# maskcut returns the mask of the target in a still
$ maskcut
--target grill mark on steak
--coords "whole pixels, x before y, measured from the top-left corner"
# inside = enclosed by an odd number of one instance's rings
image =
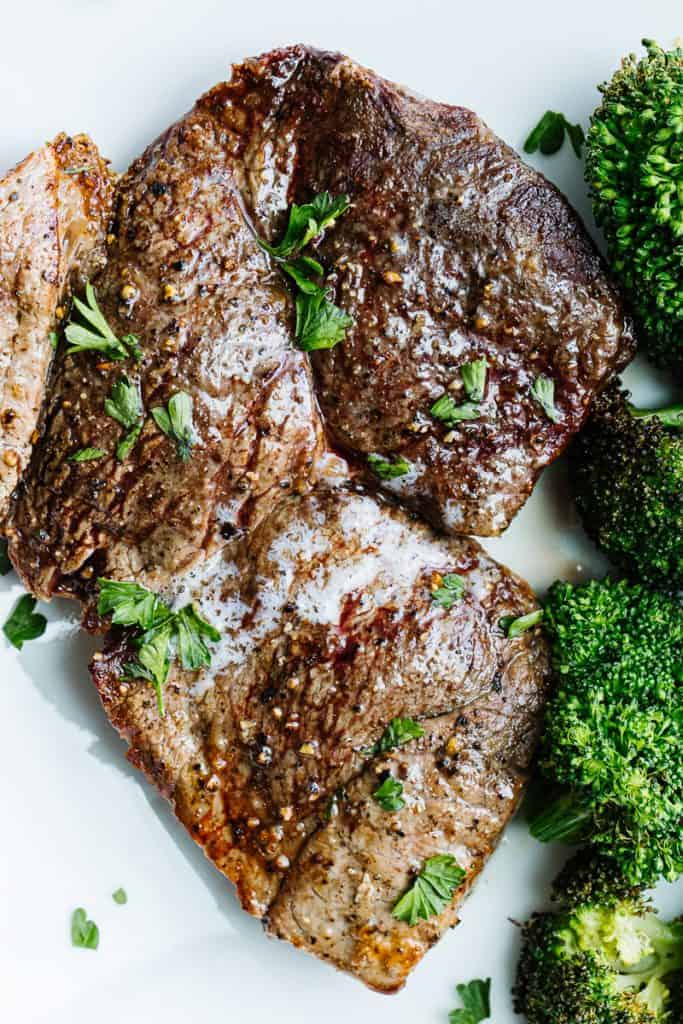
[[[509,642],[496,624],[503,614],[521,615],[536,606],[528,586],[488,558],[476,542],[462,538],[444,541],[401,511],[358,490],[318,488],[306,496],[287,499],[253,529],[188,576],[174,598],[179,605],[192,598],[223,634],[209,670],[191,674],[174,669],[165,690],[166,716],[160,720],[153,691],[146,681],[122,678],[121,668],[131,653],[119,631],[110,634],[104,654],[92,663],[93,676],[111,721],[130,745],[129,759],[143,769],[171,802],[178,817],[220,870],[233,880],[245,910],[268,919],[270,930],[327,958],[377,988],[390,991],[402,984],[409,970],[455,916],[456,905],[410,935],[389,913],[421,859],[439,852],[455,852],[472,877],[477,872],[516,805],[535,740],[548,669],[545,642],[538,631]],[[330,851],[332,843],[340,856],[372,863],[378,894],[353,912],[358,897],[352,880],[319,902],[321,873],[342,871]],[[416,716],[425,724],[426,738],[370,763],[363,751],[377,740],[393,716]],[[386,767],[402,772],[410,803],[398,816],[382,816],[369,795]],[[461,572],[467,585],[464,599],[446,612],[431,599],[433,572]],[[325,824],[325,806],[341,786],[349,793],[339,817]],[[444,746],[453,734],[461,740],[458,757],[444,755]],[[470,799],[469,816],[450,817]],[[354,820],[382,826],[353,827]],[[473,816],[481,823],[470,836]]]

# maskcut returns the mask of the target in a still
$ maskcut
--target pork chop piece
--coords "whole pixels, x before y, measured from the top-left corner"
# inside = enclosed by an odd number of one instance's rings
[[[106,269],[96,283],[97,301],[114,334],[140,346],[140,360],[112,361],[106,352],[60,352],[45,411],[44,430],[11,522],[13,533],[10,554],[26,585],[43,599],[57,592],[87,598],[96,575],[132,579],[159,588],[237,530],[255,523],[286,490],[303,486],[323,443],[307,358],[291,346],[292,301],[278,274],[272,271],[245,221],[235,183],[234,158],[226,131],[201,104],[154,142],[126,173],[117,190],[113,240]],[[114,387],[123,380],[136,389],[144,409],[144,427],[130,451],[123,458],[117,448],[127,430],[104,409]],[[189,396],[193,425],[190,452],[162,431],[150,414],[180,393]],[[79,451],[95,447],[105,454],[88,461],[72,461]]]
[[[0,527],[4,524],[12,494],[30,457],[54,347],[50,338],[57,326],[56,313],[73,283],[78,287],[104,263],[106,234],[111,211],[113,180],[105,162],[87,135],[69,137],[63,134],[30,155],[0,181]]]
[[[578,217],[558,190],[522,160],[471,111],[419,98],[340,55],[296,46],[236,65],[229,84],[217,87],[205,100],[243,150],[245,199],[261,232],[272,242],[282,238],[287,204],[308,202],[317,192],[347,193],[353,205],[318,248],[337,302],[355,321],[342,344],[313,355],[319,402],[336,443],[366,466],[369,453],[409,462],[407,473],[381,484],[449,532],[489,535],[500,534],[528,497],[542,468],[556,458],[581,426],[593,396],[634,354],[632,327],[597,250]],[[445,423],[429,413],[435,401],[446,394],[460,407],[468,398],[460,373],[462,366],[484,357],[488,363],[485,393],[472,418]],[[542,376],[553,383],[558,422],[550,418],[531,390]]]
[[[516,806],[536,736],[548,669],[545,642],[537,631],[509,641],[499,626],[500,616],[523,614],[537,606],[527,585],[489,558],[475,540],[442,538],[385,502],[354,488],[318,488],[306,496],[287,498],[248,535],[240,537],[190,573],[174,597],[179,606],[190,600],[222,633],[209,669],[191,673],[173,668],[164,692],[166,712],[162,718],[150,683],[128,677],[124,667],[135,655],[126,636],[113,631],[91,669],[110,721],[130,745],[128,756],[156,784],[197,843],[236,886],[244,910],[268,919],[271,931],[327,958],[380,990],[394,990],[441,932],[455,921],[458,905]],[[437,918],[412,929],[391,917],[391,910],[426,857],[452,853],[468,874],[454,904]],[[373,759],[368,751],[396,716],[422,720],[426,734],[385,758]],[[398,815],[382,812],[369,796],[386,770],[405,780],[406,806]],[[464,584],[463,597],[447,609],[432,595],[446,574],[457,574]],[[355,875],[342,886],[319,887],[320,877],[340,878],[348,865]],[[337,793],[338,817],[330,817],[330,802]]]

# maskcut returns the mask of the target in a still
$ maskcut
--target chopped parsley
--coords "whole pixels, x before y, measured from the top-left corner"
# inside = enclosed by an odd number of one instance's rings
[[[467,396],[473,403],[482,402],[485,393],[488,363],[485,357],[475,360],[461,366],[460,373]]]
[[[112,898],[114,902],[118,905],[125,905],[128,901],[127,893],[123,888],[119,888],[112,893]]]
[[[502,617],[499,621],[499,625],[508,638],[514,638],[519,636],[529,629],[541,623],[544,614],[543,609],[538,609],[519,617],[509,616]]]
[[[392,461],[387,460],[380,456],[375,454],[370,454],[367,458],[368,463],[373,472],[381,479],[386,480],[400,477],[406,475],[411,469],[410,463],[403,458],[399,456]]]
[[[192,399],[185,391],[178,391],[168,401],[166,408],[160,406],[152,409],[151,414],[160,430],[168,437],[175,442],[178,456],[183,461],[190,459],[194,438]]]
[[[0,576],[3,576],[9,573],[12,569],[12,565],[8,555],[8,544],[6,540],[0,538]]]
[[[445,424],[450,429],[460,422],[477,419],[481,415],[479,406],[471,401],[466,401],[458,405],[450,395],[445,393],[430,408],[431,415]]]
[[[457,984],[456,989],[463,1004],[462,1008],[451,1011],[449,1015],[449,1024],[477,1024],[490,1017],[490,998],[491,978],[485,980],[477,979],[471,981],[466,984]]]
[[[25,594],[19,600],[3,626],[3,631],[8,640],[16,649],[21,650],[24,643],[42,636],[45,631],[47,621],[44,615],[34,612],[37,599],[29,594]]]
[[[377,789],[373,792],[372,796],[376,803],[384,810],[390,812],[394,812],[402,809],[405,805],[405,801],[402,796],[403,792],[403,784],[398,780],[389,774]]]
[[[539,403],[548,419],[555,423],[559,422],[563,419],[561,411],[556,408],[555,404],[555,384],[553,379],[543,375],[539,375],[534,381],[531,388],[531,393],[535,400]]]
[[[551,155],[557,152],[562,146],[566,135],[569,139],[575,154],[577,158],[581,158],[585,136],[580,124],[571,124],[563,114],[548,110],[541,118],[524,143],[524,151],[529,154],[539,151],[545,155]]]
[[[352,325],[352,318],[332,302],[323,288],[318,288],[314,293],[300,292],[296,297],[296,314],[295,335],[299,348],[304,351],[311,351],[332,348],[342,341],[348,328]]]
[[[68,457],[68,461],[75,462],[86,462],[100,459],[106,455],[106,451],[102,449],[94,447],[87,447],[78,450]]]
[[[320,235],[338,219],[351,206],[347,195],[340,195],[333,199],[328,192],[321,192],[309,203],[301,205],[293,204],[290,209],[287,226],[283,237],[278,245],[272,246],[261,240],[260,244],[269,254],[277,259],[285,260],[301,250],[314,239]]]
[[[465,878],[466,873],[457,863],[454,857],[448,854],[440,854],[427,859],[424,865],[411,886],[395,905],[392,911],[394,918],[406,922],[412,927],[421,919],[426,920],[441,913],[451,901],[455,892]]]
[[[56,331],[52,331],[48,334],[48,338],[53,351],[57,350],[59,343],[59,339],[58,335]]]
[[[99,943],[99,930],[97,925],[91,920],[87,919],[86,911],[82,908],[78,908],[72,913],[71,924],[71,942],[74,947],[93,950],[97,950]]]
[[[211,655],[205,640],[218,641],[221,633],[202,618],[191,603],[174,612],[158,595],[136,583],[99,578],[98,614],[112,614],[112,624],[135,628],[140,632],[131,640],[136,651],[136,658],[126,664],[124,671],[129,678],[143,678],[149,681],[155,690],[160,714],[164,714],[163,687],[167,679],[173,659],[177,657],[183,668],[191,670],[210,665]]]
[[[370,747],[363,750],[364,756],[377,756],[388,752],[407,743],[413,739],[419,738],[424,735],[424,731],[420,724],[411,718],[394,717],[391,721],[378,741]]]
[[[138,440],[142,428],[144,416],[144,410],[138,386],[130,383],[126,376],[122,376],[112,387],[110,398],[105,400],[104,407],[106,414],[118,422],[126,431],[117,446],[116,453],[118,461],[124,461]]]
[[[465,581],[461,575],[452,573],[441,576],[441,584],[431,591],[433,601],[445,609],[450,609],[456,601],[461,599],[465,591]]]
[[[141,359],[142,353],[135,335],[129,334],[119,338],[115,335],[99,307],[93,286],[88,282],[85,288],[86,302],[74,297],[74,307],[86,324],[74,322],[73,311],[69,322],[65,329],[65,336],[69,346],[67,354],[85,351],[99,351],[113,361],[122,361],[132,356],[137,362]]]

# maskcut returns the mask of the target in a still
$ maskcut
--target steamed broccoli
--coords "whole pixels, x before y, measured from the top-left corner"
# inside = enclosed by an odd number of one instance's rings
[[[642,40],[648,55],[638,62],[634,54],[625,59],[609,83],[602,86],[603,102],[593,114],[587,140],[586,180],[590,188],[595,217],[604,232],[613,269],[623,285],[640,322],[646,348],[657,362],[683,372],[683,200],[683,48],[665,52],[651,40]]]
[[[596,399],[585,430],[579,435],[570,452],[570,471],[577,505],[587,532],[613,563],[635,577],[649,583],[679,589],[683,587],[683,419],[683,405],[657,410],[638,410],[628,403],[629,395],[614,385]]]
[[[537,914],[523,927],[523,945],[513,992],[516,1011],[525,1014],[530,1024],[674,1024],[680,1019],[681,977],[683,973],[683,924],[676,922],[668,924],[660,920],[638,893],[629,896],[603,889],[603,879],[594,893],[588,885],[586,902],[566,904],[557,912]]]
[[[544,622],[551,640],[553,662],[558,681],[547,707],[539,768],[551,785],[545,806],[532,813],[531,833],[541,840],[591,841],[598,852],[612,859],[630,884],[647,884],[662,876],[674,879],[683,869],[683,610],[676,601],[643,586],[607,579],[574,586],[564,582],[555,583],[548,594]]]

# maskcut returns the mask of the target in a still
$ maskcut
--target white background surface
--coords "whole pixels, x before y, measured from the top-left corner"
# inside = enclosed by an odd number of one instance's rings
[[[92,643],[78,633],[75,609],[60,601],[50,608],[48,633],[18,654],[0,640],[0,715],[3,721],[0,868],[0,1020],[13,1024],[180,1022],[272,1024],[367,1024],[447,1024],[457,981],[493,976],[493,1024],[513,1024],[509,990],[517,948],[517,930],[508,918],[522,919],[542,904],[558,855],[529,839],[521,822],[513,825],[463,910],[463,923],[424,960],[401,995],[390,998],[376,995],[317,961],[263,936],[259,924],[239,912],[228,883],[221,878],[172,818],[163,802],[125,761],[123,745],[106,722],[85,670]],[[80,0],[24,3],[2,4],[0,82],[0,166],[5,168],[60,130],[89,132],[119,170],[204,91],[226,75],[229,63],[286,43],[305,42],[341,51],[432,98],[473,107],[505,140],[517,148],[545,108],[557,109],[585,125],[597,99],[595,84],[609,77],[620,57],[649,35],[668,45],[683,28],[678,0],[639,3],[578,0],[568,3],[350,0],[344,3],[244,0],[240,4],[202,0]],[[505,537],[486,546],[542,591],[559,574],[576,578],[601,572],[603,564],[577,526],[558,464],[547,475]],[[580,164],[568,150],[537,163],[588,216]],[[98,953],[71,949],[68,916],[81,904],[101,927]],[[641,402],[667,397],[666,381],[649,370],[629,370],[627,378]],[[683,912],[683,883],[662,890],[657,902],[671,912]],[[20,592],[14,576],[0,580],[0,621]],[[120,885],[130,894],[128,906],[116,906],[109,895]]]

